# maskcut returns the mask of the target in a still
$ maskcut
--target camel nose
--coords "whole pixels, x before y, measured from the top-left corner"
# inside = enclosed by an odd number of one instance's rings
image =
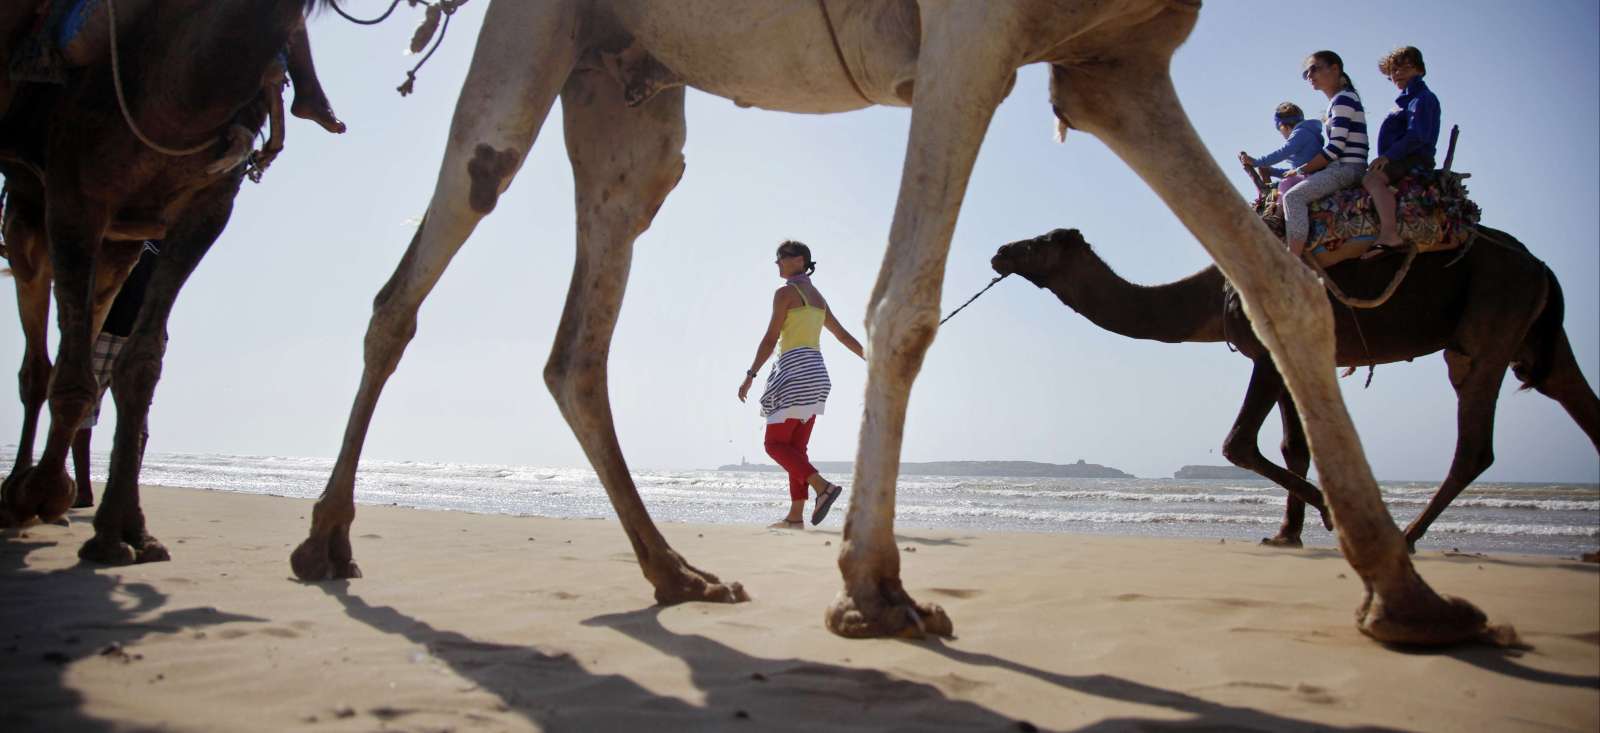
[[[1002,245],[997,252],[991,259],[991,266],[998,274],[1003,275],[1013,274],[1010,258],[1010,253],[1011,245]]]

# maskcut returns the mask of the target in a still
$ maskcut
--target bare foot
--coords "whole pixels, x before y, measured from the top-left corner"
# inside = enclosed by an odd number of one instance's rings
[[[661,565],[654,568],[646,568],[645,574],[655,588],[655,600],[662,605],[673,605],[686,602],[740,603],[749,601],[750,597],[739,582],[724,583],[715,575],[692,566],[674,552],[670,552]]]
[[[318,124],[330,133],[339,134],[346,132],[347,126],[337,118],[326,99],[310,100],[297,95],[291,106],[291,113],[298,117],[312,121]]]
[[[858,596],[851,593],[848,587],[840,593],[826,612],[825,623],[828,629],[838,635],[849,638],[901,637],[906,638],[921,638],[927,635],[953,637],[953,622],[943,609],[935,604],[917,602],[906,593],[898,578],[887,578],[873,584]]]

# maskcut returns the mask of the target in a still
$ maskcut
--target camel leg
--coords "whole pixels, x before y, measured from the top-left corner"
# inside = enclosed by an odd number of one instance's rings
[[[1566,334],[1562,332],[1556,335],[1559,340],[1552,355],[1552,367],[1542,383],[1534,386],[1539,392],[1557,401],[1564,408],[1600,452],[1600,398],[1585,378],[1572,350]]]
[[[1292,399],[1284,389],[1278,401],[1283,436],[1280,447],[1285,467],[1295,475],[1303,479],[1307,476],[1310,463],[1310,453],[1301,421]],[[1301,537],[1306,504],[1292,493],[1287,497],[1284,520],[1276,537],[1263,540],[1262,544],[1270,546],[1302,547]]]
[[[567,147],[575,178],[577,221],[577,254],[565,308],[543,378],[604,486],[658,603],[669,604],[692,601],[738,602],[749,599],[739,583],[722,584],[714,575],[692,567],[669,546],[654,524],[632,481],[614,428],[607,384],[607,356],[624,295],[634,239],[645,230],[684,172],[684,89],[667,89],[634,109],[626,105],[622,87],[600,71],[579,71],[569,79],[561,95]]]
[[[475,226],[492,209],[522,163],[575,61],[577,16],[573,2],[532,3],[514,2],[489,5],[467,79],[459,96],[445,155],[428,212],[393,275],[377,296],[365,339],[364,369],[333,471],[314,509],[308,538],[291,554],[294,575],[306,581],[360,576],[353,559],[348,533],[355,514],[354,485],[361,449],[381,391],[415,333],[417,310]]]
[[[1258,447],[1259,433],[1265,419],[1284,392],[1283,380],[1269,357],[1263,355],[1255,360],[1253,372],[1241,410],[1223,446],[1223,454],[1233,464],[1256,473],[1276,483],[1287,490],[1291,497],[1317,508],[1327,526],[1328,520],[1321,492],[1302,477],[1274,464],[1263,456]],[[1272,540],[1263,540],[1263,544],[1273,544]],[[1298,531],[1294,545],[1298,547]]]
[[[35,517],[48,522],[60,519],[75,501],[75,487],[67,471],[67,457],[79,425],[88,415],[99,392],[91,368],[92,325],[96,259],[109,218],[109,207],[103,202],[84,197],[72,169],[52,170],[47,182],[46,228],[57,303],[59,339],[58,352],[48,391],[52,422],[38,463],[24,474],[3,502],[14,522],[22,523]]]
[[[1455,350],[1446,350],[1445,355],[1451,382],[1458,396],[1458,437],[1455,453],[1447,476],[1424,509],[1407,527],[1404,533],[1408,548],[1414,553],[1416,545],[1428,528],[1459,494],[1493,463],[1493,425],[1500,388],[1506,369],[1506,361],[1492,358],[1476,358]]]
[[[951,635],[952,621],[937,605],[916,603],[902,586],[893,531],[896,480],[910,388],[937,327],[939,300],[948,248],[973,164],[996,105],[1003,99],[1018,60],[1003,56],[1004,44],[972,44],[971,37],[1002,36],[1015,21],[1012,4],[969,3],[923,4],[923,35],[907,152],[887,252],[866,311],[868,369],[864,412],[850,501],[838,563],[845,585],[825,616],[829,630],[846,637]]]
[[[118,413],[110,462],[99,508],[94,519],[95,534],[80,547],[79,558],[87,562],[120,565],[170,560],[170,553],[148,530],[140,503],[139,478],[148,437],[148,415],[161,372],[166,345],[167,323],[181,288],[227,225],[243,175],[220,182],[197,195],[180,220],[178,227],[164,240],[146,289],[139,316],[113,367],[112,390]]]
[[[14,206],[6,218],[4,238],[8,245],[15,284],[18,313],[25,340],[23,359],[18,375],[19,392],[23,408],[23,423],[13,467],[0,490],[0,495],[9,495],[16,490],[21,479],[33,465],[34,447],[40,413],[45,403],[51,370],[47,338],[51,274],[48,263],[38,261],[34,255],[45,253],[45,246],[41,234],[31,223],[16,213]]]
[[[1079,71],[1054,65],[1051,96],[1067,121],[1098,136],[1148,183],[1204,246],[1241,293],[1254,330],[1271,351],[1301,414],[1346,559],[1363,579],[1367,594],[1357,613],[1359,629],[1382,642],[1444,645],[1477,637],[1487,630],[1483,613],[1464,600],[1441,597],[1421,579],[1382,500],[1334,378],[1332,315],[1323,291],[1308,269],[1294,260],[1243,203],[1193,129],[1172,86],[1166,58],[1158,54],[1105,60]],[[1174,44],[1187,35],[1187,26],[1170,31]],[[1164,32],[1153,26],[1144,37]]]

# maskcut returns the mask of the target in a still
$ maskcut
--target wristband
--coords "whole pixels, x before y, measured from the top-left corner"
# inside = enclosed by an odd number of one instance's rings
[[[757,376],[756,372],[752,370],[747,370],[747,376],[752,379],[756,378]]]

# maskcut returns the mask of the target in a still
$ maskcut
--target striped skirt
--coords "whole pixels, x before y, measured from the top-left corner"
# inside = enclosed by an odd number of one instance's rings
[[[781,354],[768,376],[765,388],[760,400],[762,415],[768,423],[780,423],[790,419],[805,420],[823,413],[831,384],[820,350],[809,347],[795,347]]]

